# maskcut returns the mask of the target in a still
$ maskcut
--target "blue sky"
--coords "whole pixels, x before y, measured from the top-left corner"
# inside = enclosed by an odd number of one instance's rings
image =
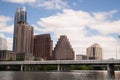
[[[96,43],[100,44],[103,49],[103,54],[104,59],[111,58],[116,58],[116,51],[119,59],[120,57],[120,41],[117,36],[120,32],[120,8],[119,3],[120,5],[120,0],[0,0],[0,26],[0,33],[2,37],[6,37],[7,41],[8,49],[12,50],[12,40],[13,34],[14,20],[14,16],[17,8],[20,7],[25,6],[27,10],[27,22],[34,27],[34,35],[39,34],[50,33],[54,43],[53,43],[55,46],[57,39],[58,39],[60,35],[67,35],[68,38],[76,54],[86,54],[86,48],[90,46],[95,43]]]

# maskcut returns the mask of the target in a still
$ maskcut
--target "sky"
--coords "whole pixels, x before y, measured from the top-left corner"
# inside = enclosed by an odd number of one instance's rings
[[[66,35],[69,40],[71,45],[74,50],[76,55],[81,54],[86,55],[86,48],[90,47],[92,44],[97,43],[102,47],[103,51],[103,59],[107,59],[111,58],[120,59],[120,41],[119,37],[120,33],[120,0],[0,0],[0,37],[4,37],[8,40],[7,41],[8,50],[12,50],[13,42],[14,19],[15,13],[18,7],[26,7],[27,13],[27,22],[34,27],[34,35],[51,33],[50,34],[53,41],[53,47],[56,44],[60,35]]]

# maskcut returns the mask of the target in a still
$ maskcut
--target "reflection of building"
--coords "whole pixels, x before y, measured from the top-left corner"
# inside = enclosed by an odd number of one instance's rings
[[[87,60],[87,56],[85,55],[76,55],[76,60]]]
[[[36,60],[42,60],[40,59],[46,60],[50,60],[52,56],[52,48],[53,44],[51,43],[53,43],[51,39],[50,34],[44,34],[40,35],[35,35],[34,38],[34,46],[33,55],[34,55]]]
[[[91,46],[87,48],[87,58],[89,59],[102,60],[102,47],[100,47],[100,45],[96,43]]]
[[[74,52],[72,48],[68,39],[67,40],[67,36],[62,35],[62,37],[61,35],[55,47],[53,52],[53,56],[55,60],[74,60]]]
[[[0,50],[7,50],[7,40],[3,37],[0,36]]]
[[[22,8],[18,8],[15,15],[14,28],[14,37],[13,46],[13,50],[17,55],[18,56],[22,54],[27,55],[27,54],[32,56],[33,50],[33,27],[28,24],[27,21],[27,13],[25,8],[24,7]]]
[[[5,50],[0,50],[0,60],[16,60],[16,55],[13,51]]]

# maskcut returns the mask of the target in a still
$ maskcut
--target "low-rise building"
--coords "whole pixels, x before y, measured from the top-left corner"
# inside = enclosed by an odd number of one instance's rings
[[[25,61],[30,60],[28,61],[33,61],[34,59],[33,55],[29,53],[17,53],[16,56],[16,60],[19,61]]]
[[[11,61],[16,60],[16,55],[13,51],[5,50],[0,50],[0,60],[3,61]]]
[[[76,55],[76,60],[87,60],[87,56],[85,55]]]

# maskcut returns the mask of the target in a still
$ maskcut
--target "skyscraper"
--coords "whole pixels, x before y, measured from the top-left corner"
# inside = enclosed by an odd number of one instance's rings
[[[15,14],[14,29],[14,36],[13,47],[13,51],[18,54],[25,54],[29,53],[32,54],[33,52],[33,27],[28,24],[27,21],[27,12],[25,8],[26,7],[21,7],[23,8],[18,8]]]
[[[92,45],[86,49],[87,53],[87,59],[93,59],[98,60],[102,60],[102,47],[98,44],[96,43]]]
[[[67,36],[63,35],[61,36],[60,37],[54,49],[53,54],[53,58],[56,60],[74,60],[74,53],[73,49],[70,44],[69,39],[68,41]]]
[[[40,35],[35,35],[34,38],[34,46],[33,55],[35,56],[36,60],[40,60],[41,59],[46,60],[50,60],[52,56],[52,49],[53,43],[51,39],[50,34],[44,34]]]
[[[18,31],[18,24],[22,23],[26,24],[26,15],[27,17],[26,12],[27,14],[25,7],[20,7],[22,8],[18,8],[15,14],[14,23],[14,36],[13,41],[14,39],[13,44],[13,51],[18,52],[17,50],[17,46],[18,44],[17,43],[19,34],[18,33],[19,29]]]

